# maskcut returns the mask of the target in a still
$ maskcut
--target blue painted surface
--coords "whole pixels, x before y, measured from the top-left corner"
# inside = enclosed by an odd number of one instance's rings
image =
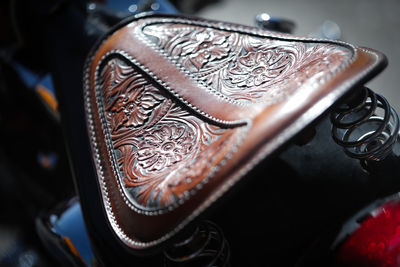
[[[12,65],[16,71],[19,75],[23,83],[29,88],[34,88],[37,83],[39,82],[40,78],[40,76],[22,65],[18,63],[14,62],[13,63]]]
[[[37,83],[43,86],[47,89],[55,96],[54,84],[53,83],[52,77],[49,72],[48,74],[44,75],[43,78]]]
[[[53,226],[53,231],[59,235],[63,237],[68,237],[74,245],[77,250],[82,258],[89,267],[93,261],[94,256],[84,222],[81,207],[79,202],[75,201],[60,217],[53,215],[49,218]]]
[[[44,87],[51,93],[55,96],[55,91],[53,81],[51,76],[49,72],[43,75],[40,75],[34,72],[20,64],[16,62],[13,62],[12,65],[19,76],[21,80],[25,85],[28,88],[34,90],[38,85],[42,85]]]

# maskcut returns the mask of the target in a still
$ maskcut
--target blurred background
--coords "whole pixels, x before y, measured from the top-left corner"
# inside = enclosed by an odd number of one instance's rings
[[[64,73],[64,90],[72,95],[81,84],[82,66],[62,65],[76,59],[82,63],[93,42],[124,17],[143,11],[178,13],[255,26],[257,14],[266,13],[271,17],[292,20],[295,24],[294,35],[336,38],[360,46],[364,46],[381,51],[388,57],[389,65],[384,71],[367,84],[371,89],[385,96],[396,110],[400,113],[400,31],[400,0],[291,0],[135,0],[97,1],[61,0],[47,1],[9,0],[0,2],[0,210],[0,266],[55,266],[54,259],[42,245],[37,233],[38,218],[59,204],[76,196],[60,121],[57,98],[53,83],[56,71],[67,69],[73,74]],[[383,174],[370,175],[361,168],[357,160],[349,159],[330,137],[330,122],[324,119],[317,127],[317,133],[312,141],[303,146],[292,145],[252,174],[261,176],[254,179],[213,218],[224,230],[230,240],[234,257],[246,260],[248,255],[269,257],[274,266],[292,266],[301,255],[309,254],[320,255],[313,246],[316,236],[325,232],[329,223],[341,222],[368,203],[378,198],[400,191],[397,170],[387,168]],[[234,208],[244,204],[243,210],[239,215]],[[247,260],[247,266],[258,266],[256,256],[252,265]],[[245,222],[251,226],[245,231],[241,231]],[[53,215],[50,226],[60,218]],[[76,82],[78,86],[67,86],[68,81]],[[79,105],[70,105],[70,110],[79,109]],[[264,242],[264,246],[258,246],[254,240]],[[82,96],[79,91],[74,97]],[[246,196],[246,202],[240,196]]]

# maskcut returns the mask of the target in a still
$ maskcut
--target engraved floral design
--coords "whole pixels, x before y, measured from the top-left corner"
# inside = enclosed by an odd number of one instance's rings
[[[112,58],[103,65],[100,74],[101,78],[100,85],[105,118],[109,131],[112,149],[110,154],[113,158],[119,173],[117,177],[123,186],[124,193],[135,206],[148,209],[158,209],[168,207],[186,196],[188,192],[197,186],[217,163],[224,158],[223,149],[215,146],[223,142],[229,148],[236,139],[236,129],[227,129],[207,123],[194,115],[178,103],[174,101],[147,80],[127,62],[119,58]],[[201,172],[196,175],[192,175],[190,184],[185,182],[193,165],[199,160],[210,154],[214,156],[206,160]]]
[[[154,110],[158,106],[163,102],[162,96],[156,93],[152,88],[146,89],[147,82],[122,61],[110,60],[104,67],[102,74],[103,85],[102,83],[104,101],[108,119],[113,133],[117,133],[125,130],[121,128],[132,127],[140,127],[147,121]]]
[[[339,66],[351,58],[351,50],[340,46],[324,43],[303,42],[292,40],[281,40],[277,38],[240,33],[233,31],[221,30],[177,23],[161,23],[146,26],[143,31],[144,35],[177,63],[186,70],[189,75],[208,89],[237,102],[246,104],[263,102],[268,105],[282,101],[288,96],[306,84],[310,84],[318,81],[318,77],[326,77],[331,73],[336,71]],[[204,45],[204,50],[201,44],[209,40],[216,40]],[[208,54],[204,51],[214,51]],[[203,37],[200,33],[206,33]]]
[[[291,59],[286,51],[278,48],[271,49],[262,51],[250,52],[246,55],[238,57],[235,66],[229,70],[230,75],[228,76],[231,81],[231,83],[241,87],[248,87],[259,86],[278,77],[280,75],[291,65]]]
[[[145,136],[143,142],[139,143],[137,154],[138,163],[142,168],[148,172],[159,171],[171,166],[176,163],[179,162],[190,153],[194,143],[194,133],[182,125],[173,124],[169,125],[164,125],[160,128]]]
[[[227,36],[219,33],[215,31],[205,30],[201,31],[196,31],[189,40],[182,45],[182,51],[181,56],[187,56],[188,61],[186,64],[187,66],[189,61],[198,71],[207,63],[215,60],[220,59],[228,55],[230,49],[229,45],[227,41]]]
[[[143,88],[134,91],[130,94],[122,94],[117,97],[110,105],[109,112],[113,113],[113,129],[117,129],[124,125],[126,127],[136,127],[142,125],[152,112],[153,108],[161,102],[161,99],[154,95],[149,94],[145,92]]]

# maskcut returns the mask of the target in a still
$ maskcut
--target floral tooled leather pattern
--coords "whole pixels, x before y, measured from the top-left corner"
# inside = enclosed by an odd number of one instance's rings
[[[231,153],[230,149],[238,144],[244,129],[238,128],[225,128],[207,123],[153,84],[124,59],[119,56],[108,59],[101,67],[100,74],[101,101],[104,108],[104,115],[111,144],[113,161],[118,170],[118,178],[126,196],[132,204],[147,211],[164,209],[181,202],[204,183],[215,168]],[[167,57],[203,85],[232,100],[250,105],[255,102],[261,102],[269,104],[281,101],[299,88],[317,83],[336,68],[350,56],[350,52],[343,48],[328,44],[309,44],[298,42],[278,40],[195,26],[165,23],[143,27],[143,34]]]
[[[310,44],[265,38],[190,25],[165,23],[145,26],[142,32],[149,40],[182,66],[196,79],[201,82],[207,87],[220,93],[226,97],[239,102],[245,103],[262,102],[269,104],[281,101],[304,84],[292,84],[289,80],[296,76],[297,81],[307,79],[317,83],[315,75],[327,75],[332,72],[342,63],[351,58],[351,51],[327,44]],[[304,73],[300,71],[308,66],[313,69],[313,73]],[[335,61],[329,60],[335,57]],[[319,50],[319,54],[314,53]]]
[[[243,56],[239,56],[233,68],[229,69],[229,78],[232,84],[242,87],[250,87],[259,86],[278,77],[285,70],[290,66],[291,61],[286,52],[278,48],[263,51],[251,52]]]
[[[139,143],[137,154],[137,160],[139,165],[148,172],[156,172],[162,170],[167,167],[169,167],[183,160],[191,151],[195,142],[195,134],[191,129],[178,124],[164,124],[158,129],[153,130],[143,137],[143,141]]]
[[[190,69],[190,64],[195,67],[196,71],[202,69],[206,63],[211,62],[218,60],[227,56],[230,50],[227,36],[214,31],[206,30],[202,30],[195,35],[194,38],[182,44],[182,56],[188,56],[187,61],[185,65]]]
[[[105,63],[100,73],[100,84],[105,114],[105,118],[113,149],[113,157],[118,166],[120,182],[132,204],[139,208],[154,210],[161,209],[177,203],[177,200],[187,197],[190,191],[195,189],[211,171],[211,169],[221,161],[227,153],[226,149],[230,148],[236,141],[238,129],[224,129],[208,123],[193,115],[187,110],[156,88],[131,66],[123,60],[118,58],[112,58]],[[202,159],[202,168],[199,168],[197,173],[193,173],[191,166],[198,164],[199,159]]]

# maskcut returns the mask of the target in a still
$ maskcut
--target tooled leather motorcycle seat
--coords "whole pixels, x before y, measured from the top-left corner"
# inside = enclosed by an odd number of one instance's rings
[[[382,54],[372,49],[357,47],[344,42],[301,37],[264,31],[256,28],[214,21],[165,15],[149,15],[135,18],[118,26],[102,39],[89,55],[85,69],[85,104],[90,142],[104,209],[112,230],[125,245],[135,250],[147,249],[159,245],[175,234],[224,195],[256,165],[323,114],[347,92],[370,79],[385,67],[386,61]]]

